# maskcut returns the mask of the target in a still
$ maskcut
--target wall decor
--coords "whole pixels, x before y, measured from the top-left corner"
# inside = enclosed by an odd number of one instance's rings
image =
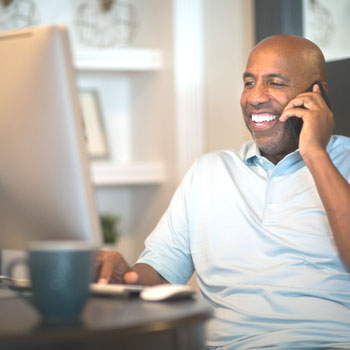
[[[37,4],[32,0],[0,0],[0,30],[3,31],[17,29],[29,26],[38,25],[40,22],[40,13]]]
[[[82,46],[93,48],[108,48],[129,45],[133,39],[137,23],[137,14],[135,6],[129,1],[111,0],[85,0],[80,3],[75,12],[74,28],[76,32],[79,43]]]
[[[323,52],[327,61],[330,61],[342,59],[350,57],[350,0],[339,0],[335,1],[323,0],[303,0],[303,35],[317,44]]]
[[[85,131],[86,135],[87,149],[89,156],[93,159],[103,159],[107,158],[109,153],[106,140],[106,136],[103,123],[102,121],[101,110],[99,105],[97,92],[93,90],[86,91],[82,90],[79,94],[81,107],[84,123]]]
[[[0,0],[0,31],[6,31],[31,26],[57,24],[62,24],[67,26],[69,30],[73,51],[77,51],[80,49],[99,49],[116,48],[130,46],[135,36],[136,30],[138,28],[139,18],[137,9],[131,0],[33,0]]]

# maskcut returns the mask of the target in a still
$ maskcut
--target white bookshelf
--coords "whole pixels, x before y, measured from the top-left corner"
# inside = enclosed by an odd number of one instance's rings
[[[74,58],[75,68],[80,71],[118,71],[116,70],[125,71],[152,71],[161,69],[163,66],[163,55],[161,51],[156,49],[126,48],[120,48],[116,49],[102,49],[96,50],[80,49],[74,53]]]
[[[81,73],[82,78],[90,72],[96,73],[109,71],[113,72],[117,71],[130,72],[150,72],[160,70],[163,66],[163,54],[161,50],[153,49],[131,48],[119,48],[115,49],[100,49],[96,50],[80,49],[74,53],[74,61],[75,69]],[[95,186],[151,185],[162,184],[165,180],[165,165],[159,162],[139,162],[125,161],[119,162],[116,160],[112,159],[108,161],[92,161],[90,165],[92,179]],[[101,83],[96,84],[101,87],[104,77],[95,75],[93,78]],[[124,135],[129,134],[126,129]]]
[[[91,162],[91,172],[93,184],[97,186],[126,185],[143,185],[160,184],[165,181],[165,168],[162,163],[152,162],[119,163],[107,162],[96,162]]]

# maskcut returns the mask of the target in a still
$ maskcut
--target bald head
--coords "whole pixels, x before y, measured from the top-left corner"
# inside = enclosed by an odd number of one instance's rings
[[[269,55],[275,55],[281,58],[287,58],[290,69],[294,70],[295,69],[307,79],[311,82],[318,80],[322,81],[326,81],[326,69],[325,60],[322,52],[316,44],[309,40],[304,38],[292,35],[273,35],[259,42],[253,50],[249,59],[251,59],[258,52]]]

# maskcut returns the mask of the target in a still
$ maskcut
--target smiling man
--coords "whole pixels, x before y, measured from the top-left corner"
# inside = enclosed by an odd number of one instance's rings
[[[195,270],[201,294],[214,307],[215,317],[209,322],[207,336],[207,349],[257,349],[262,348],[285,349],[350,349],[350,138],[331,135],[334,123],[332,113],[322,96],[320,86],[327,91],[324,57],[318,47],[306,39],[294,36],[279,35],[266,38],[253,49],[243,75],[244,87],[241,98],[241,105],[245,122],[254,140],[243,145],[240,151],[225,150],[207,154],[199,158],[188,172],[175,194],[167,211],[146,242],[146,248],[133,268],[129,267],[119,253],[100,252],[100,283],[139,283],[149,285],[160,283],[176,283],[185,284]],[[288,118],[295,126],[302,123],[299,139],[294,136]]]
[[[240,99],[245,121],[262,154],[266,156],[275,164],[285,156],[296,149],[297,145],[286,123],[281,123],[279,119],[289,101],[302,92],[308,89],[313,82],[320,81],[326,86],[326,80],[325,65],[322,53],[317,46],[310,42],[293,36],[275,36],[261,42],[250,55],[244,76],[244,90]],[[332,124],[328,132],[332,132]],[[330,110],[327,117],[331,118]]]

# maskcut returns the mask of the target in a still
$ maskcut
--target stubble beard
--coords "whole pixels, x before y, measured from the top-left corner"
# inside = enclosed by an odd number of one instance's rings
[[[256,135],[254,131],[250,130],[250,132],[260,151],[262,155],[269,156],[273,156],[286,155],[290,153],[296,149],[296,145],[286,124],[283,128],[279,128],[273,135],[265,135],[267,136],[257,134]]]

